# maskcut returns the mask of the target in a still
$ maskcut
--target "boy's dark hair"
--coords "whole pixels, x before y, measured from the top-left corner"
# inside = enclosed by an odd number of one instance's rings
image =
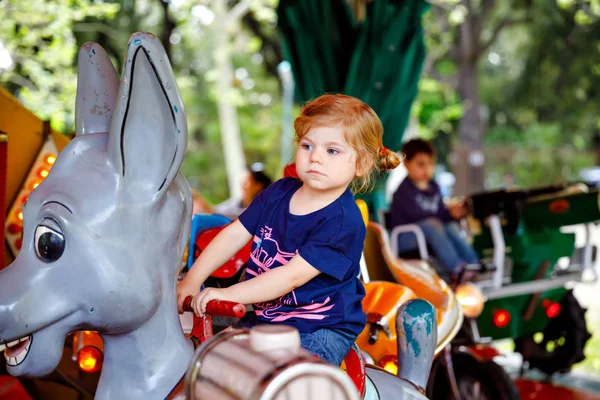
[[[404,144],[401,151],[404,153],[406,162],[412,159],[418,154],[423,153],[428,155],[433,158],[437,157],[436,156],[436,151],[433,145],[429,141],[422,139],[415,138],[417,139],[412,139],[405,143]]]
[[[254,181],[261,185],[263,190],[272,184],[272,180],[264,171],[264,164],[257,162],[247,167]]]

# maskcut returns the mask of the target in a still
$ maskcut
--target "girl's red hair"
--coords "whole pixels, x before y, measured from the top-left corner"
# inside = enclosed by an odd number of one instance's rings
[[[341,94],[325,94],[305,104],[300,114],[294,122],[296,141],[300,141],[313,127],[342,127],[345,139],[354,149],[357,155],[357,169],[363,169],[367,171],[361,176],[356,178],[352,185],[355,192],[363,191],[370,187],[373,179],[373,173],[380,170],[394,169],[401,161],[395,152],[385,150],[382,143],[383,127],[379,118],[372,108],[357,98]]]

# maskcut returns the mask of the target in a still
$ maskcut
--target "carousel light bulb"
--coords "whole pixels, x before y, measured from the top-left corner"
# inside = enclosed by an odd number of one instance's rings
[[[47,164],[52,165],[54,164],[56,160],[56,156],[52,155],[48,155],[45,160]]]

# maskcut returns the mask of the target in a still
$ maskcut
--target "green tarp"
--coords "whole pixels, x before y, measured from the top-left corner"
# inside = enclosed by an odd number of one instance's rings
[[[408,122],[411,106],[417,92],[417,87],[425,55],[421,16],[430,6],[423,0],[374,0],[368,4],[366,17],[360,25],[355,21],[346,0],[281,0],[278,9],[278,24],[281,32],[285,58],[290,62],[294,76],[297,102],[301,103],[327,92],[340,92],[358,97],[371,106],[378,114],[384,125],[384,146],[394,150],[400,149],[403,134]]]
[[[417,93],[417,87],[426,53],[425,49],[421,19],[429,4],[423,0],[374,0],[366,5],[366,17],[361,23],[357,23],[346,0],[281,0],[278,9],[278,23],[282,38],[284,56],[290,62],[294,76],[296,92],[296,102],[301,104],[326,92],[344,93],[360,98],[377,112],[384,126],[384,146],[395,151],[400,149],[404,131],[408,123],[411,106]],[[381,190],[379,193],[365,198],[370,204],[371,210],[379,208],[381,199]]]

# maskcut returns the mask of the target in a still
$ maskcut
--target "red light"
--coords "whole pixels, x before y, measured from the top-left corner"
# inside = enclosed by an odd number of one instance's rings
[[[15,223],[11,223],[8,227],[8,232],[11,234],[15,235],[21,232],[22,227],[21,226],[21,225]]]
[[[21,249],[22,245],[22,239],[18,238],[19,239],[16,239],[15,243],[15,247],[19,250]]]
[[[552,302],[548,299],[544,299],[542,302],[542,306],[545,308],[549,308],[548,307],[551,303]]]
[[[29,196],[25,196],[21,199],[21,203],[23,204],[27,201],[28,197]]]
[[[81,370],[88,373],[91,373],[100,371],[102,366],[103,358],[102,352],[98,348],[91,346],[85,346],[79,351],[77,356],[78,364]]]
[[[493,316],[493,323],[496,327],[501,328],[503,328],[507,326],[510,322],[511,317],[509,312],[505,310],[501,309],[501,310],[496,311]]]
[[[560,304],[555,302],[551,302],[549,306],[547,306],[545,311],[548,318],[553,318],[557,317],[560,313],[561,312],[561,308]]]

